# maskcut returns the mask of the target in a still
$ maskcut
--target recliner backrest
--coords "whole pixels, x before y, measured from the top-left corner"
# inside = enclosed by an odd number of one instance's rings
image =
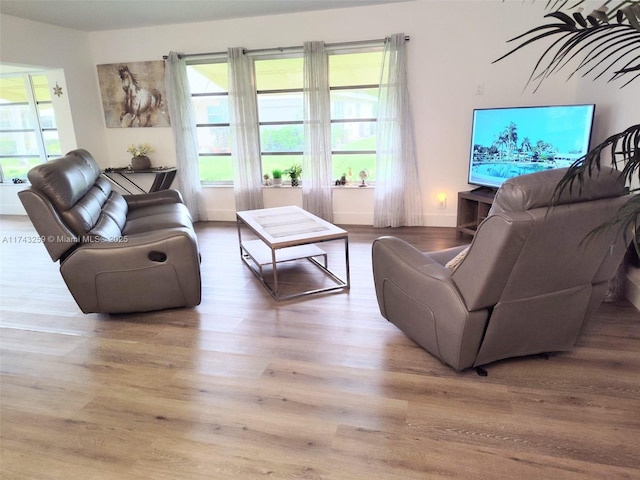
[[[94,159],[90,156],[77,155],[71,152],[64,156],[36,166],[28,172],[28,178],[33,188],[40,191],[48,197],[58,211],[63,212],[74,206],[87,192],[94,184],[96,180],[100,175],[100,170]]]
[[[599,175],[587,178],[580,189],[576,184],[571,191],[565,191],[555,206],[550,206],[554,189],[567,170],[561,169],[516,177],[509,180],[500,188],[487,218],[479,227],[466,257],[452,274],[469,310],[492,307],[499,302],[533,296],[595,282],[610,254],[610,245],[615,244],[616,255],[624,255],[624,243],[613,229],[599,236],[589,236],[590,232],[610,218],[626,200],[624,196],[624,183],[619,173],[604,167]],[[615,258],[607,263],[615,262]]]
[[[32,186],[18,193],[20,199],[52,259],[56,261],[77,244],[90,237],[111,238],[118,237],[126,221],[127,204],[119,193],[113,192],[109,181],[101,176],[99,166],[88,151],[80,149],[69,152],[64,156],[32,168],[27,175]]]

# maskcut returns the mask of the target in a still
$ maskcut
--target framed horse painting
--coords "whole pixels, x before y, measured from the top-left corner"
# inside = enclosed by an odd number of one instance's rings
[[[166,96],[164,70],[164,61],[151,61],[147,62],[139,62],[97,65],[98,75],[104,111],[106,126],[114,128],[147,127],[165,127],[170,126],[169,113],[167,109],[165,100]]]

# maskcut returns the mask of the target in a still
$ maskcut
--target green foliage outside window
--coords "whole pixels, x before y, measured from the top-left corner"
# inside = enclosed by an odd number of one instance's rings
[[[368,181],[375,181],[375,121],[382,54],[381,50],[355,53],[333,52],[329,54],[329,80],[331,88],[331,118],[337,122],[332,124],[332,175],[337,179],[344,175],[357,182],[359,172],[365,169],[369,171]],[[302,164],[302,154],[304,143],[304,129],[301,123],[302,117],[303,58],[299,56],[283,58],[257,58],[254,64],[259,113],[262,171],[270,174],[274,168],[284,170],[295,164]],[[202,183],[230,183],[233,178],[233,161],[230,155],[208,155],[212,153],[230,153],[230,136],[215,133],[228,130],[228,114],[222,114],[220,110],[228,108],[228,99],[224,94],[228,92],[227,63],[193,64],[187,67],[197,117],[200,157],[200,175]]]

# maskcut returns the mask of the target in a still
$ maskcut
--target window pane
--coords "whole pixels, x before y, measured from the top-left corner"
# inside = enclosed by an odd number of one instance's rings
[[[52,104],[42,104],[37,106],[38,110],[40,119],[41,127],[46,129],[57,128],[54,110]]]
[[[17,178],[26,179],[28,170],[41,163],[40,157],[24,157],[22,158],[4,158],[0,159],[5,179],[10,179]]]
[[[20,105],[4,105],[0,104],[0,128],[8,130],[33,129],[35,128],[34,123],[34,119],[31,113],[31,110],[28,104]]]
[[[31,77],[32,81],[34,94],[35,96],[36,102],[51,101],[51,94],[48,83],[46,75],[32,75]]]
[[[262,152],[299,152],[303,151],[303,125],[274,125],[260,126],[260,140]]]
[[[38,156],[39,154],[35,132],[4,132],[0,133],[0,155],[19,155],[28,156],[33,155]]]
[[[381,72],[383,55],[382,50],[377,52],[373,52],[342,54],[333,54],[329,56],[329,82],[332,87],[338,86],[375,85],[379,84]]]
[[[353,89],[331,91],[331,119],[353,119],[376,118],[377,114],[378,94],[378,88],[373,89]]]
[[[192,97],[196,119],[196,124],[229,123],[229,117],[228,96],[216,96],[212,97]]]
[[[229,156],[200,156],[199,159],[200,181],[205,182],[231,182],[233,178],[232,158]]]
[[[292,155],[262,155],[262,169],[263,173],[268,173],[272,178],[272,171],[277,168],[283,172],[295,164],[300,165],[302,164],[302,155],[290,154]],[[283,181],[285,182],[289,180],[288,176],[283,174]],[[302,177],[304,176],[304,172],[302,172]]]
[[[58,132],[54,130],[55,131],[43,131],[43,137],[47,156],[60,156],[62,155]]]
[[[367,183],[375,181],[375,170],[376,154],[341,154],[339,155],[332,155],[332,170],[334,179],[339,179],[342,175],[346,175],[348,181],[352,184],[356,184],[360,183],[359,172],[363,170],[368,170]]]
[[[28,98],[26,90],[24,77],[19,76],[17,77],[4,77],[0,78],[0,103],[28,102]]]
[[[197,130],[199,150],[199,153],[203,154],[210,153],[231,153],[231,138],[230,127],[199,127]]]
[[[258,94],[258,109],[260,122],[289,121],[299,121],[303,120],[303,102],[302,93],[294,93]]]
[[[376,147],[376,140],[375,136],[376,130],[376,122],[347,122],[343,123],[333,123],[331,127],[332,131],[332,150],[368,150],[375,151]]]
[[[215,93],[228,92],[228,84],[227,63],[214,63],[210,64],[188,65],[187,72],[190,88],[192,94],[203,93]]]
[[[303,89],[303,60],[301,56],[297,58],[287,58],[273,59],[255,60],[255,69],[257,90]]]

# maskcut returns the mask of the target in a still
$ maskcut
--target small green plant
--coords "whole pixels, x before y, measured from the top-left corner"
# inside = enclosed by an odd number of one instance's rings
[[[272,170],[272,175],[274,179],[281,179],[283,174],[283,171],[279,169],[276,169]]]
[[[301,165],[297,164],[293,164],[289,169],[287,169],[284,173],[290,177],[292,186],[298,186],[299,184],[299,179],[301,175],[302,169]]]

